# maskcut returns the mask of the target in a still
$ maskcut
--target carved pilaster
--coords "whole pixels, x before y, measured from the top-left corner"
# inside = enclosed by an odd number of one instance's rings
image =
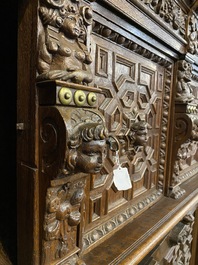
[[[181,176],[181,171],[185,169],[184,161],[189,157],[188,153],[192,153],[191,150],[190,143],[196,139],[197,139],[197,106],[195,101],[195,97],[190,83],[192,75],[192,68],[191,64],[184,60],[178,62],[177,80],[176,85],[175,110],[175,118],[174,141],[174,147],[173,156],[175,160],[174,163],[173,173],[171,183],[171,197],[178,198],[182,196],[185,192],[185,190],[181,189],[179,185],[183,182],[183,178]]]
[[[89,173],[94,174],[98,173],[103,166],[105,155],[107,131],[103,117],[99,111],[89,105],[90,95],[97,101],[97,94],[99,90],[85,86],[74,85],[58,81],[49,81],[51,82],[38,83],[38,88],[40,103],[40,163],[42,183],[41,192],[46,194],[46,198],[45,202],[41,208],[44,213],[44,217],[42,227],[43,231],[42,248],[42,264],[47,264],[66,262],[72,258],[72,264],[79,264],[80,260],[76,256],[79,250],[77,246],[77,227],[81,219],[80,210],[80,206],[84,196],[84,187]],[[79,108],[79,103],[82,95],[85,96],[82,106],[90,106],[90,108]],[[68,103],[67,92],[72,97]]]
[[[89,51],[90,33],[90,27],[92,23],[92,9],[79,0],[41,0],[39,10],[38,62],[37,67],[37,78],[38,98],[40,106],[39,110],[40,130],[40,178],[40,208],[41,218],[40,225],[42,246],[41,247],[41,265],[62,264],[79,265],[84,263],[78,256],[79,249],[78,244],[77,228],[81,220],[80,208],[84,197],[86,181],[90,174],[96,174],[102,169],[105,155],[107,132],[103,116],[97,111],[98,101],[98,94],[101,90],[91,86],[93,79],[91,68],[92,59]],[[42,199],[45,193],[45,200]]]

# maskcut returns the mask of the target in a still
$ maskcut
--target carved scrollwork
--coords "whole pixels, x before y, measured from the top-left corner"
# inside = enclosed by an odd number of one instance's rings
[[[193,114],[188,114],[188,119],[189,123],[186,123],[183,127],[183,134],[182,131],[179,138],[178,136],[178,140],[181,145],[178,147],[175,164],[174,165],[172,184],[173,186],[184,181],[186,179],[187,179],[194,174],[194,170],[186,172],[186,171],[190,165],[191,167],[195,162],[197,160],[196,155],[197,151],[198,131],[198,123],[197,116]],[[183,114],[184,117],[187,116],[186,114]]]
[[[174,152],[173,152],[175,157],[173,173],[171,182],[171,186],[173,189],[170,196],[174,198],[178,198],[182,196],[185,192],[182,188],[181,190],[180,187],[175,186],[182,182],[181,181],[179,177],[179,173],[181,170],[182,164],[182,160],[187,158],[186,157],[186,150],[185,148],[181,148],[184,143],[190,138],[192,130],[192,121],[189,115],[184,113],[176,113],[175,130],[175,147]]]
[[[108,136],[108,132],[106,127],[104,118],[100,112],[96,110],[78,108],[71,108],[67,109],[63,106],[58,106],[54,107],[40,107],[40,153],[42,160],[42,172],[46,180],[46,194],[45,211],[43,225],[43,233],[42,264],[47,265],[52,264],[52,262],[58,262],[58,264],[70,264],[74,265],[83,264],[85,263],[79,259],[76,254],[79,250],[77,246],[77,227],[81,219],[80,206],[84,196],[85,174],[81,173],[91,173],[95,174],[99,172],[103,166],[106,153],[106,141]]]
[[[43,108],[40,110],[42,123],[41,121],[40,141],[41,145],[40,151],[42,159],[42,171],[52,179],[63,176],[79,172],[88,173],[97,173],[101,170],[106,154],[106,141],[108,137],[108,133],[103,116],[101,115],[99,111],[86,109],[71,109],[67,110],[67,114],[66,116],[64,107],[56,107],[50,108]]]
[[[188,115],[181,114],[177,114],[175,125],[175,142],[179,143],[184,142],[190,137],[191,130],[191,126],[188,125],[191,125],[191,120]]]
[[[57,143],[58,139],[57,136],[57,132],[56,123],[55,125],[51,119],[51,121],[46,119],[46,120],[43,121],[40,136],[41,136],[41,140],[44,144],[43,149],[43,168],[47,168],[52,166],[52,164],[56,161],[57,157]]]
[[[37,79],[38,81],[47,80],[62,80],[75,83],[83,84],[87,84],[91,83],[93,79],[90,67],[92,60],[86,44],[87,36],[88,32],[87,28],[92,22],[92,11],[89,6],[83,6],[81,1],[67,0],[62,0],[58,1],[52,0],[42,0],[39,11],[41,22],[41,27],[38,45],[39,45],[38,52],[39,50],[38,59],[38,74]]]

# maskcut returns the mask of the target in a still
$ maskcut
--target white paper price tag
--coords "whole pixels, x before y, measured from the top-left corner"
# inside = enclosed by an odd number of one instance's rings
[[[121,191],[122,190],[127,190],[131,188],[132,186],[132,185],[128,171],[128,169],[120,166],[118,168],[113,170],[113,178],[114,184],[117,189],[117,190]]]

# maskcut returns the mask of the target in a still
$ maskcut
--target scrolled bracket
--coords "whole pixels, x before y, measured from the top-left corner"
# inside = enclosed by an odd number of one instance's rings
[[[176,114],[175,129],[175,134],[174,141],[177,147],[177,148],[188,139],[190,138],[192,130],[192,121],[188,114],[182,113],[178,113]]]
[[[189,110],[191,110],[195,106],[191,103],[179,103],[181,104],[176,104],[176,108],[174,134],[174,139],[173,160],[174,158],[173,165],[173,170],[172,177],[170,185],[170,197],[177,199],[181,197],[185,194],[185,190],[180,187],[181,181],[179,177],[179,172],[181,165],[181,155],[179,151],[182,145],[192,137],[193,125],[193,117]]]
[[[51,82],[38,83],[39,106],[39,137],[40,143],[39,147],[40,167],[40,197],[43,198],[43,194],[46,194],[45,199],[40,203],[41,212],[43,212],[42,227],[42,265],[61,264],[86,265],[78,256],[79,248],[77,242],[77,228],[81,221],[81,214],[80,209],[83,201],[87,179],[89,175],[99,173],[103,166],[106,152],[106,147],[108,136],[108,131],[105,125],[105,120],[102,114],[96,109],[97,101],[97,95],[100,91],[99,89],[76,84],[71,84],[59,81],[49,81]],[[85,95],[85,101],[80,107],[75,102],[75,94],[80,91],[77,101],[80,101],[80,96]],[[94,100],[95,104],[89,104],[93,102]]]

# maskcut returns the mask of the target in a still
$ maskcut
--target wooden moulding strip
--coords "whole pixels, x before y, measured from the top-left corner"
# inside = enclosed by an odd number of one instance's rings
[[[198,204],[198,174],[196,174],[190,179],[181,185],[186,192],[182,197],[176,200],[172,198],[163,196],[159,201],[139,216],[124,226],[121,230],[117,231],[109,238],[82,256],[87,265],[92,265],[92,259],[96,259],[94,264],[101,265],[137,265],[153,250],[184,217],[188,213],[193,210],[194,211]]]
[[[119,262],[120,265],[136,265],[157,245],[171,230],[189,211],[191,208],[195,206],[198,202],[198,189],[197,189],[188,197],[186,198],[190,199],[183,205],[183,201],[182,203],[183,207],[179,207],[178,211],[169,219],[169,217],[164,223],[164,224],[157,229],[144,241],[138,245],[138,247],[133,250],[128,255],[126,252],[129,252],[129,249],[125,251],[125,258],[120,261]],[[118,264],[115,262],[113,262],[109,264]],[[163,220],[159,221],[162,222]]]

